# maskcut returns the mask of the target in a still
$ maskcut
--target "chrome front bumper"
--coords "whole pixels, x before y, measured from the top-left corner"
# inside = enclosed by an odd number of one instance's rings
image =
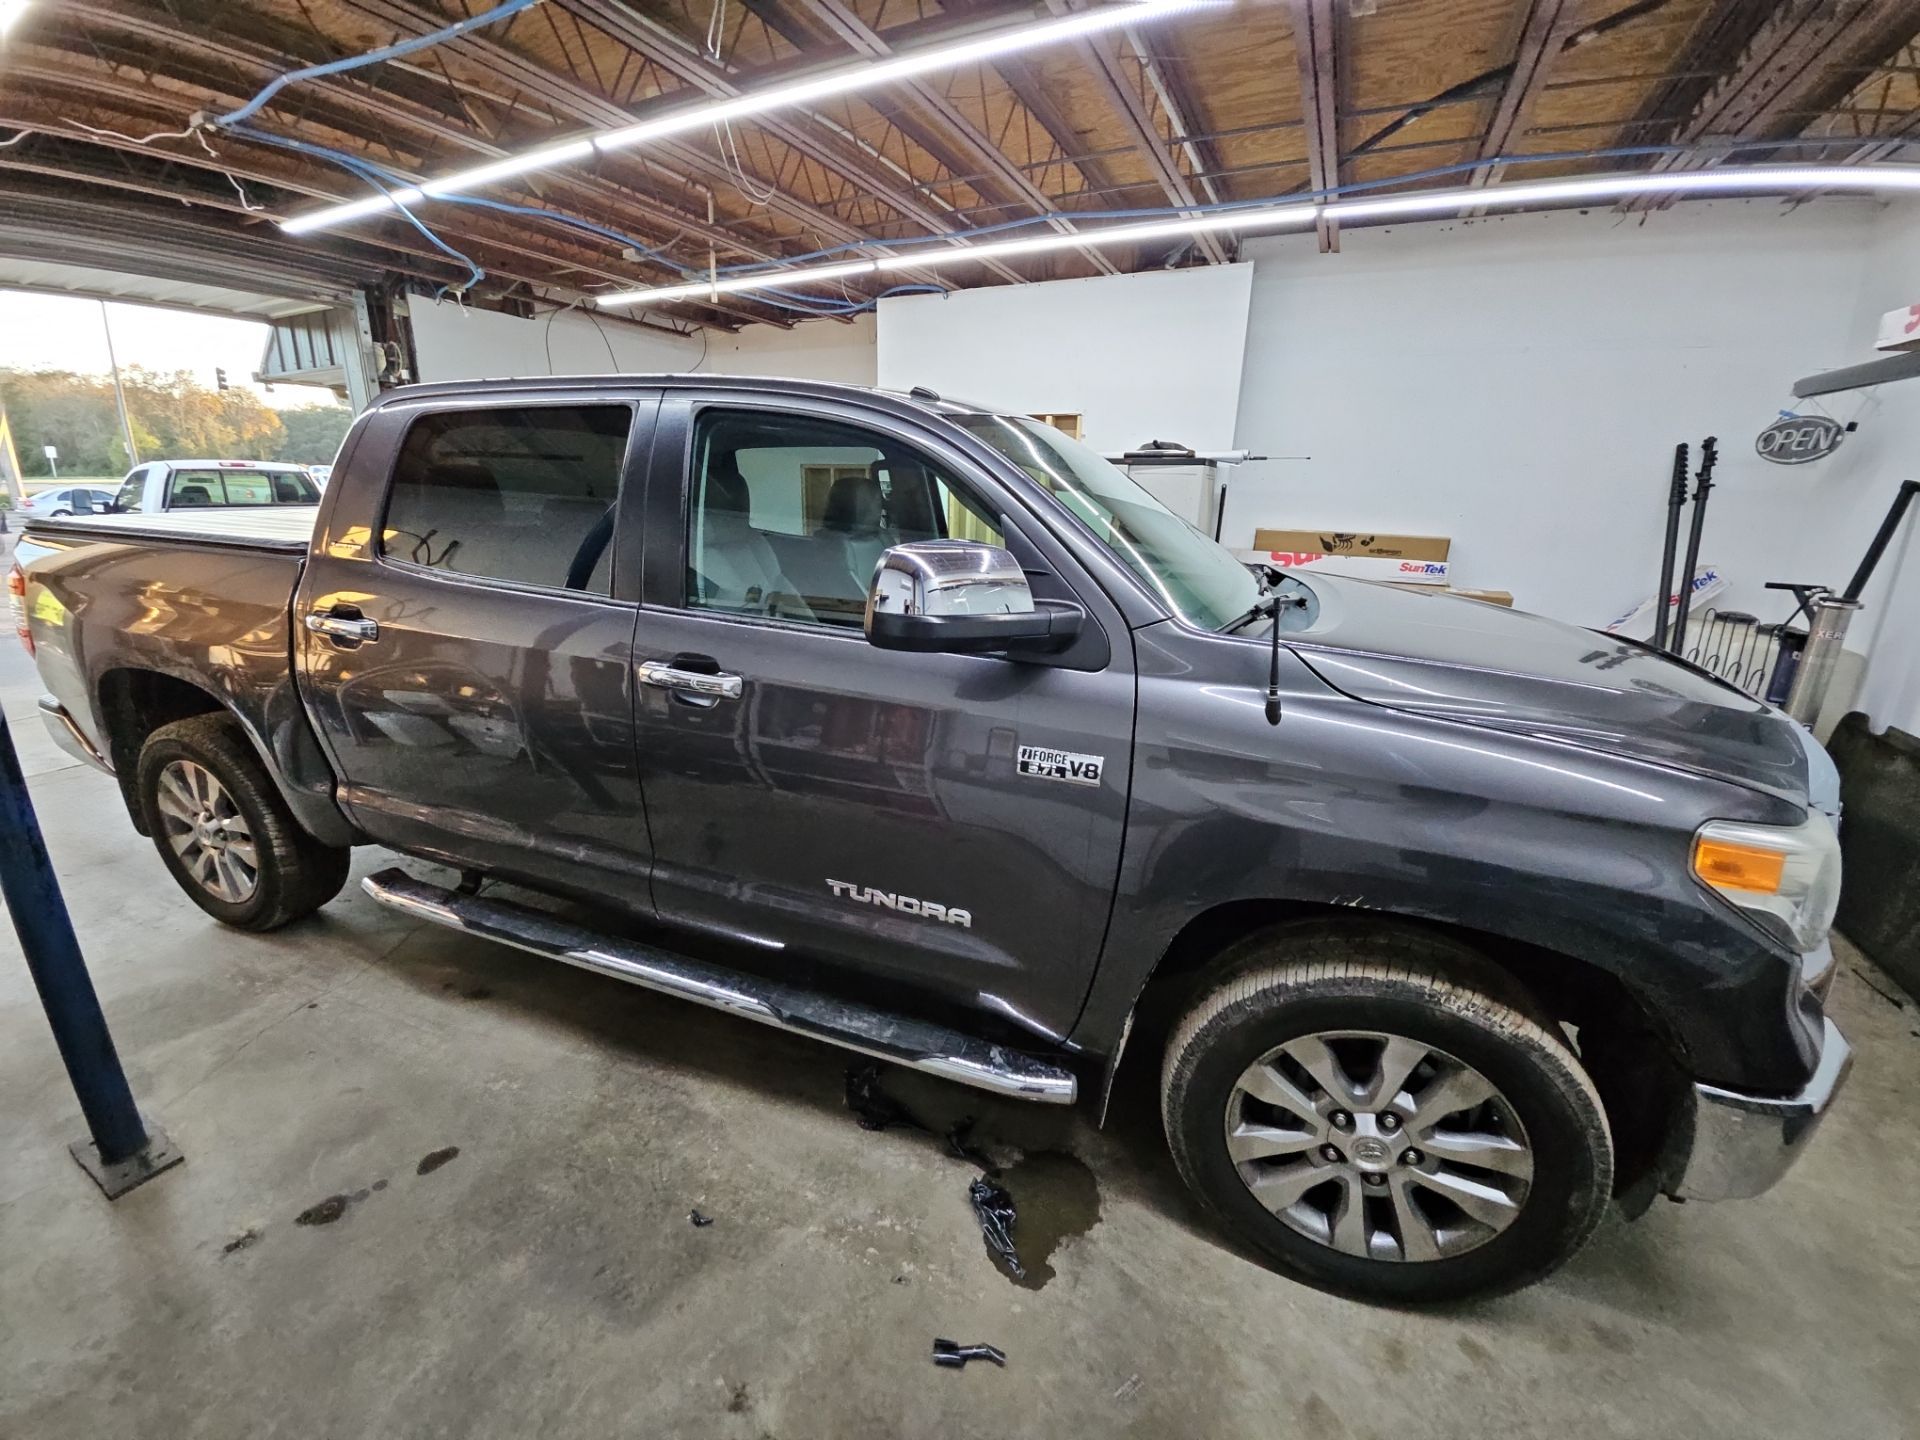
[[[1696,1082],[1692,1144],[1682,1172],[1669,1193],[1680,1199],[1718,1200],[1748,1198],[1763,1193],[1782,1178],[1811,1139],[1847,1077],[1852,1061],[1851,1046],[1830,1019],[1823,1019],[1821,1053],[1813,1075],[1799,1093],[1788,1097],[1758,1096]]]
[[[70,715],[53,695],[42,695],[37,703],[50,738],[62,751],[111,775],[114,771],[112,767],[87,738]]]

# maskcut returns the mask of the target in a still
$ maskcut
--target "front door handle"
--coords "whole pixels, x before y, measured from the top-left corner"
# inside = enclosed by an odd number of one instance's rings
[[[327,612],[312,612],[305,617],[305,626],[312,633],[325,635],[335,640],[355,643],[376,640],[380,632],[377,621],[357,616],[348,616]]]
[[[743,692],[743,680],[738,674],[706,673],[678,668],[663,662],[648,660],[637,667],[638,677],[644,684],[677,692],[727,700],[739,699]]]

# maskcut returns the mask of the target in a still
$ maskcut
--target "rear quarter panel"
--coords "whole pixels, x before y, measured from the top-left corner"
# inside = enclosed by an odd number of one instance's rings
[[[333,778],[301,710],[291,667],[289,605],[305,560],[299,553],[213,544],[24,537],[17,557],[26,576],[26,607],[42,680],[126,783],[137,755],[104,714],[102,685],[115,670],[146,671],[184,681],[207,693],[237,718],[305,827],[328,843],[350,844],[353,833],[332,800]]]

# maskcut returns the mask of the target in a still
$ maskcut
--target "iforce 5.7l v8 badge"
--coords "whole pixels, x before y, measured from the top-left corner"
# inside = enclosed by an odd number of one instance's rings
[[[1070,752],[1042,747],[1022,745],[1018,749],[1017,770],[1021,776],[1086,785],[1097,786],[1101,783],[1105,756]]]

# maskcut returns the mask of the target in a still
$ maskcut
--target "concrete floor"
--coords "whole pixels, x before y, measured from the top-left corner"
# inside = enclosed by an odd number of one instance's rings
[[[1222,1243],[1188,1202],[1159,1145],[1150,1091],[1134,1086],[1116,1129],[890,1072],[889,1088],[935,1117],[972,1113],[1027,1203],[1022,1237],[1045,1256],[1038,1289],[1016,1287],[989,1263],[964,1196],[974,1170],[926,1134],[861,1131],[843,1105],[840,1052],[390,916],[353,891],[312,920],[267,938],[221,931],[178,893],[103,776],[69,764],[40,736],[30,668],[0,645],[0,688],[82,939],[139,1098],[189,1156],[184,1165],[110,1206],[66,1154],[83,1129],[22,963],[0,961],[0,1435],[21,1437],[698,1436],[1100,1435],[1340,1436],[1912,1436],[1920,1426],[1920,1152],[1903,1109],[1920,1090],[1920,1020],[1849,947],[1833,1008],[1859,1050],[1850,1092],[1800,1168],[1768,1198],[1724,1207],[1661,1205],[1635,1226],[1613,1221],[1571,1267],[1533,1291],[1445,1316],[1368,1309],[1284,1281]],[[935,1335],[1000,1344],[1009,1368],[934,1369],[927,1352]],[[335,1195],[348,1199],[332,1224],[297,1218]],[[421,1175],[423,1158],[454,1146],[459,1154]]]

